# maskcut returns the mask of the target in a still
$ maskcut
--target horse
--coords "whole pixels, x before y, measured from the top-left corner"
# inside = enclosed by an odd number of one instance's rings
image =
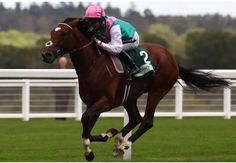
[[[65,54],[69,54],[73,65],[77,73],[79,85],[79,93],[82,100],[86,105],[87,109],[83,114],[81,119],[83,130],[82,135],[85,159],[91,162],[95,156],[90,144],[94,141],[106,141],[114,136],[115,140],[113,154],[115,156],[123,155],[125,150],[129,148],[135,141],[147,131],[153,127],[153,122],[155,110],[158,104],[161,100],[171,89],[180,77],[188,86],[194,90],[204,90],[208,91],[217,87],[228,87],[230,83],[225,80],[210,73],[199,71],[195,69],[188,69],[180,66],[168,50],[160,45],[145,43],[138,47],[144,48],[150,53],[152,62],[155,69],[155,73],[145,75],[139,78],[133,78],[130,82],[125,74],[117,73],[110,58],[110,54],[106,51],[96,45],[95,41],[90,37],[86,33],[83,29],[84,24],[81,18],[67,18],[56,26],[50,33],[51,37],[42,50],[42,57],[44,62],[51,64],[59,57]],[[109,111],[122,105],[128,114],[129,120],[128,124],[119,130],[112,128],[99,135],[91,135],[91,131],[95,124],[101,113]],[[137,105],[137,99],[144,93],[148,94],[144,117],[140,115]],[[124,138],[131,130],[135,128],[139,123],[140,125],[136,131],[126,140]],[[129,91],[125,101],[123,95]],[[127,90],[127,83],[129,83],[129,90]]]

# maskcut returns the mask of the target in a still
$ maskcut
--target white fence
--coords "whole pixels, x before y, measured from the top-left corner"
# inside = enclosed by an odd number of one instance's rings
[[[30,118],[51,118],[60,117],[75,118],[76,120],[80,120],[82,113],[82,103],[79,96],[79,90],[76,73],[73,69],[61,70],[63,69],[53,69],[33,70],[35,69],[26,70],[16,69],[18,70],[10,69],[12,70],[4,69],[0,69],[0,87],[21,87],[22,91],[22,102],[22,106],[21,113],[0,113],[0,118],[21,118],[27,122]],[[73,113],[31,113],[30,108],[30,102],[31,98],[30,91],[31,87],[74,87],[74,109]],[[222,111],[206,112],[193,111],[189,112],[187,111],[183,111],[183,102],[184,98],[183,93],[184,93],[183,89],[181,85],[186,86],[181,80],[178,81],[183,84],[175,83],[175,110],[170,112],[170,111],[167,112],[163,111],[155,113],[155,116],[166,117],[176,117],[177,119],[181,119],[188,116],[221,116],[227,119],[231,119],[231,116],[236,116],[236,111],[231,110],[232,103],[231,98],[231,89],[236,86],[234,79],[236,79],[236,70],[214,70],[213,73],[224,78],[229,79],[232,83],[231,88],[224,88],[223,91],[223,106]],[[124,112],[110,112],[104,113],[100,116],[107,117],[124,117]],[[209,71],[208,69],[203,71]],[[143,112],[140,113],[143,115]]]

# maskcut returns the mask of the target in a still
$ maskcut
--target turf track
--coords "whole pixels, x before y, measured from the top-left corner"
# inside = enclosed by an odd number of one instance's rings
[[[155,118],[154,127],[143,136],[133,145],[132,156],[132,161],[217,161],[236,161],[236,118],[232,118],[231,120],[226,120],[222,118],[185,118],[182,120],[177,120],[173,118]],[[32,119],[28,122],[24,122],[19,119],[0,119],[0,161],[8,161],[12,162],[17,161],[31,161],[29,162],[44,161],[50,162],[59,161],[63,162],[66,161],[70,162],[77,161],[75,162],[85,161],[83,154],[81,134],[81,124],[73,119],[69,119],[65,121],[57,121],[53,119]],[[122,157],[114,158],[111,154],[113,139],[105,143],[93,143],[92,147],[95,153],[95,162],[106,161],[123,161]],[[124,121],[120,118],[100,118],[96,126],[93,133],[101,133],[110,127],[121,128]]]

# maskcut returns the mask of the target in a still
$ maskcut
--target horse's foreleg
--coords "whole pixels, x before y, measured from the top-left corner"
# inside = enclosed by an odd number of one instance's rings
[[[85,151],[85,156],[88,161],[90,161],[94,159],[94,155],[91,148],[90,147],[90,138],[92,138],[90,134],[91,131],[95,124],[97,119],[102,112],[110,110],[110,108],[109,103],[107,98],[103,96],[93,105],[86,110],[83,114],[81,120],[83,128],[82,139],[83,137],[83,144]]]
[[[107,141],[108,138],[104,135],[102,133],[101,135],[97,135],[95,136],[91,135],[89,136],[90,142],[95,141]],[[94,116],[94,118],[90,121],[88,129],[89,129],[89,133],[90,133],[96,122],[99,117],[100,113],[99,115]]]
[[[91,135],[89,136],[90,142],[96,141],[100,141],[104,142],[108,140],[110,138],[116,135],[119,131],[113,128],[109,129],[106,131],[106,132],[99,135]],[[96,116],[94,116],[94,117],[90,122],[90,124],[89,129],[90,129],[89,131],[90,133],[95,124],[100,114]]]
[[[106,132],[99,135],[91,135],[89,136],[90,142],[96,141],[100,141],[104,142],[108,140],[110,138],[114,136],[118,133],[119,133],[119,131],[113,128],[109,129],[106,131]],[[98,119],[99,115],[95,117],[94,117],[90,123],[89,129],[90,129],[89,131],[90,133],[95,124],[97,119]]]
[[[86,160],[91,161],[94,159],[94,154],[91,148],[90,147],[90,136],[91,138],[90,133],[91,131],[93,126],[94,126],[96,121],[99,116],[99,113],[97,116],[95,113],[95,115],[90,111],[86,110],[88,111],[84,112],[81,120],[83,128],[82,136],[83,140],[84,141],[82,141],[85,153]]]

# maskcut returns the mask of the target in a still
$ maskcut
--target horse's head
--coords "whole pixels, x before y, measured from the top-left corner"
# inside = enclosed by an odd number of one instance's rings
[[[82,19],[69,18],[64,21],[58,24],[58,26],[51,31],[50,36],[50,40],[46,43],[44,48],[42,52],[43,61],[50,64],[54,62],[58,57],[62,56],[67,53],[71,53],[77,49],[83,47],[88,40],[81,32],[78,27],[79,27],[80,21]]]

